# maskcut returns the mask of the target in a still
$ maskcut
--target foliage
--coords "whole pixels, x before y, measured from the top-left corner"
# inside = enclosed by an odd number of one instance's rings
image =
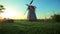
[[[53,21],[60,22],[60,15],[58,14],[54,14],[52,17],[52,19]]]
[[[5,9],[3,5],[0,5],[0,13],[5,12],[3,10]]]

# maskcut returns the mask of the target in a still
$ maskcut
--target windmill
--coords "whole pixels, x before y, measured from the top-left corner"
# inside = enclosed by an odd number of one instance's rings
[[[29,21],[33,21],[37,20],[35,12],[35,9],[36,7],[30,4],[34,3],[33,2],[33,0],[28,4],[25,5],[29,8],[27,8],[28,12],[27,18]]]

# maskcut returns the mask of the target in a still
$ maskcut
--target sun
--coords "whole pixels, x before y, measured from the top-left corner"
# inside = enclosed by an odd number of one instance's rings
[[[10,7],[6,7],[6,8],[2,14],[0,15],[4,18],[8,18],[13,19],[26,19],[26,15],[24,15],[22,11],[15,9],[17,8]]]
[[[10,8],[8,8],[4,11],[5,12],[1,14],[3,18],[13,18],[18,15],[17,14],[17,13],[14,9]]]

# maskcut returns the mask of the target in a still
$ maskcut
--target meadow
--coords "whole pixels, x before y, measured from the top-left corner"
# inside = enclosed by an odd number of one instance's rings
[[[0,23],[0,34],[60,34],[60,23],[58,22],[54,22],[42,21],[25,21],[21,20],[23,21],[19,20],[15,20],[15,21],[11,23],[9,22]]]

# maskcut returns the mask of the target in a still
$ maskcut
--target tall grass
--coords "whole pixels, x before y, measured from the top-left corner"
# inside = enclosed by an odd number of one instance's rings
[[[0,34],[60,34],[60,23],[56,23],[58,22],[55,23],[51,22],[46,21],[48,22],[40,21],[35,22],[37,21],[22,21],[16,20],[12,23],[0,23]]]

